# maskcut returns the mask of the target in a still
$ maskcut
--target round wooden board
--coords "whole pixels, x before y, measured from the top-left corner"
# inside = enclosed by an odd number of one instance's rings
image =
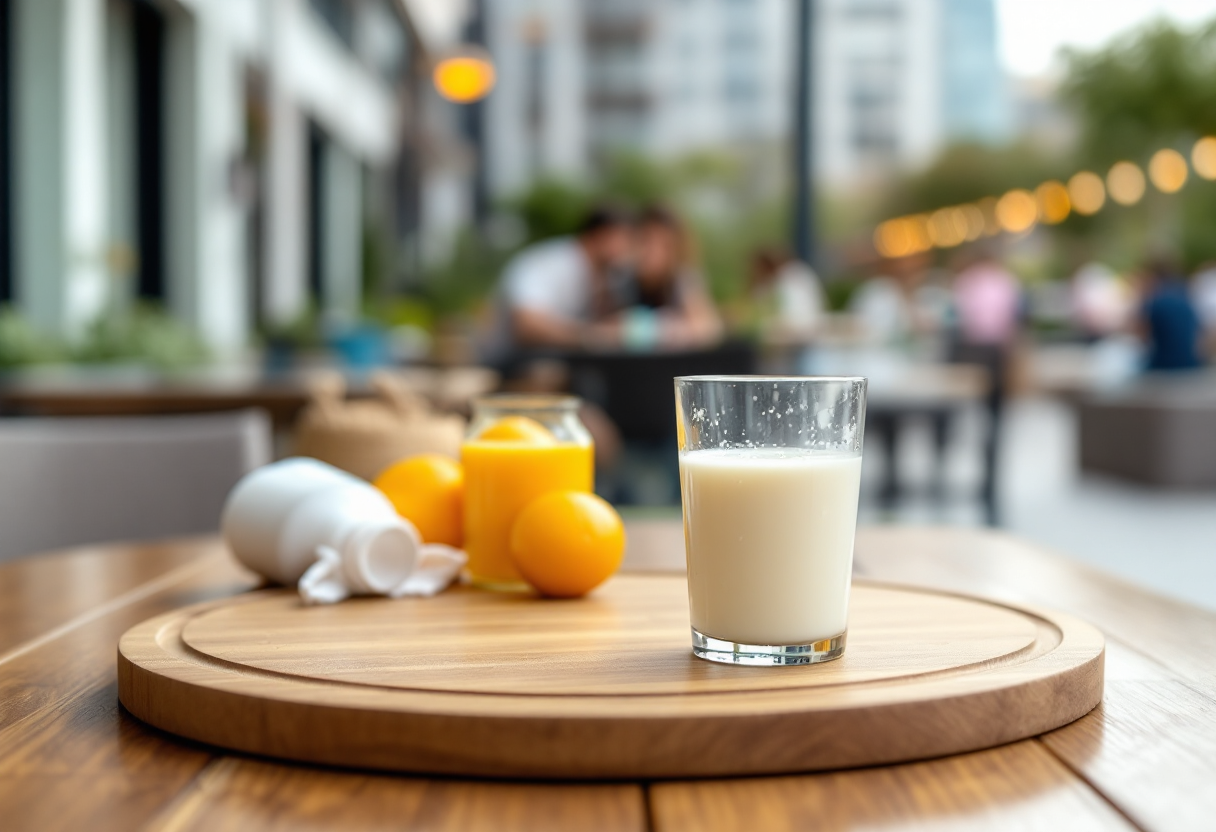
[[[119,697],[131,714],[166,731],[227,748],[302,761],[400,771],[530,778],[657,778],[793,772],[896,762],[979,749],[1032,736],[1077,719],[1098,704],[1102,696],[1104,641],[1098,630],[1069,616],[948,594],[856,582],[853,588],[847,651],[841,660],[820,665],[768,668],[718,665],[691,655],[685,579],[670,575],[622,575],[582,600],[552,601],[459,588],[430,599],[361,599],[327,607],[306,607],[288,590],[269,590],[181,609],[140,624],[124,634],[119,651]]]

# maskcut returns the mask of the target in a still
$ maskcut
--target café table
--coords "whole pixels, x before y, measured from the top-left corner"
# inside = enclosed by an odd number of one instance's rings
[[[13,830],[395,829],[400,830],[710,830],[881,829],[1208,830],[1216,828],[1216,614],[1151,593],[998,532],[980,529],[889,527],[861,528],[856,545],[856,572],[861,578],[962,592],[1004,601],[1046,605],[1082,617],[1103,630],[1107,640],[1105,700],[1083,719],[1047,734],[984,751],[905,764],[831,772],[696,781],[561,783],[478,780],[340,770],[253,757],[185,741],[145,726],[123,711],[116,698],[116,644],[125,629],[179,606],[245,591],[259,582],[233,563],[216,537],[89,547],[0,564],[0,829]],[[678,519],[631,519],[627,571],[679,571],[684,548]]]
[[[0,374],[0,414],[39,416],[139,416],[226,411],[257,408],[267,411],[277,431],[288,431],[313,397],[313,385],[319,381],[339,380],[349,398],[364,398],[374,395],[370,372],[340,371],[331,367],[267,373],[252,365],[210,367],[169,373],[142,368],[42,368]],[[498,374],[487,368],[470,366],[453,368],[401,367],[389,371],[442,410],[467,411],[470,400],[498,388]]]

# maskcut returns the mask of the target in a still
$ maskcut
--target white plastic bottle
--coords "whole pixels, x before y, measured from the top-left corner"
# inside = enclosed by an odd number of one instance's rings
[[[303,600],[314,603],[334,602],[356,594],[397,595],[418,566],[421,543],[416,528],[399,516],[388,499],[368,483],[320,461],[301,457],[282,460],[250,472],[235,486],[226,503],[221,520],[222,534],[238,561],[276,583],[299,586]]]

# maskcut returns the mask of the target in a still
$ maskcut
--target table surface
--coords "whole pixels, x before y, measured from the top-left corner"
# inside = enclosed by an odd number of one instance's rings
[[[1010,601],[1046,605],[1081,616],[1101,628],[1108,638],[1106,694],[1102,706],[1081,720],[1043,736],[976,753],[903,765],[806,775],[687,782],[558,784],[393,776],[277,763],[189,743],[145,727],[123,712],[116,699],[115,647],[124,630],[151,616],[190,603],[240,592],[257,583],[235,565],[215,539],[86,548],[0,564],[0,826],[7,830],[98,829],[212,830],[217,829],[578,830],[925,829],[1208,830],[1216,824],[1216,614],[1168,600],[1000,534],[978,529],[862,528],[857,541],[857,573],[870,579],[942,588]],[[627,569],[666,571],[682,568],[682,538],[678,521],[631,521]]]
[[[124,416],[206,412],[254,407],[267,410],[278,427],[288,427],[312,398],[312,386],[319,378],[341,381],[351,399],[374,396],[370,372],[343,372],[330,368],[266,374],[260,368],[247,366],[217,367],[168,373],[140,368],[77,368],[37,369],[0,374],[0,410],[38,416]],[[491,392],[498,386],[498,373],[482,367],[429,368],[409,367],[386,370],[443,409],[464,409],[471,398]]]

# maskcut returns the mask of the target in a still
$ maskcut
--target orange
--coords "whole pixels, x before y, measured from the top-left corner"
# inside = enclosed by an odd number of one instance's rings
[[[398,461],[382,472],[372,484],[384,493],[393,504],[399,514],[414,524],[424,542],[445,544],[459,548],[463,541],[464,476],[462,466],[451,458],[436,454],[423,454]]]
[[[556,439],[550,431],[538,421],[522,416],[507,416],[499,420],[478,434],[475,439],[479,441],[488,441],[522,443],[533,445],[551,445],[556,443]]]
[[[570,490],[551,492],[534,500],[521,512],[513,525],[510,544],[512,560],[523,578],[542,594],[551,597],[577,597],[589,592],[608,578],[619,568],[624,553],[625,535],[621,518],[609,503],[592,494]]]

